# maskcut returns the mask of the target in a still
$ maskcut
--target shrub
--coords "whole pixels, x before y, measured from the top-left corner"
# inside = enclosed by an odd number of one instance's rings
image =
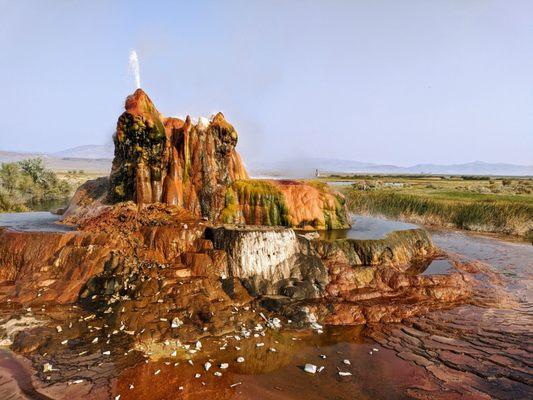
[[[46,202],[65,200],[71,195],[72,188],[67,181],[59,179],[54,172],[45,168],[42,159],[29,159],[18,162],[0,164],[0,212],[15,212],[26,211]]]

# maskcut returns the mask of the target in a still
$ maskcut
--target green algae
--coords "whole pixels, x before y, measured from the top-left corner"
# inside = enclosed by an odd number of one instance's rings
[[[154,121],[147,119],[140,115],[135,115],[125,112],[119,118],[117,125],[117,133],[114,137],[115,151],[115,162],[119,161],[111,176],[110,195],[111,199],[116,202],[134,199],[135,189],[136,168],[141,162],[148,166],[152,181],[160,181],[162,177],[161,165],[165,147],[166,136],[164,127],[155,111],[146,105],[149,114],[154,114]]]
[[[220,218],[222,223],[236,223],[243,220],[247,223],[259,225],[276,226],[289,226],[288,209],[283,195],[275,185],[267,181],[257,180],[240,180],[233,183],[226,193],[225,202],[225,207],[222,211]]]

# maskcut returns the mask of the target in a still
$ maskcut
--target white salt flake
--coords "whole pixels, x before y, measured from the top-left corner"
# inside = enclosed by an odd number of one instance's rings
[[[317,366],[312,364],[307,363],[304,367],[304,371],[311,374],[315,374],[317,371]]]

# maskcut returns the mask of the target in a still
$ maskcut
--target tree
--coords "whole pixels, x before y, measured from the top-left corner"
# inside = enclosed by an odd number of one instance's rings
[[[33,159],[29,159],[23,160],[19,162],[21,169],[32,178],[35,183],[43,183],[45,178],[45,173],[46,171],[43,160],[40,158],[35,158]]]

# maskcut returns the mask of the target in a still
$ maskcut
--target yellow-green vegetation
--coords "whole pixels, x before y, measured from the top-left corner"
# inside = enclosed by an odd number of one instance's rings
[[[384,215],[390,217],[469,230],[498,233],[533,238],[533,180],[529,178],[447,177],[402,177],[386,176],[372,177],[351,177],[351,186],[345,187],[348,207],[352,212]]]
[[[288,209],[282,194],[275,185],[267,181],[259,180],[240,180],[233,183],[231,187],[227,189],[225,200],[225,207],[222,212],[220,218],[222,223],[237,223],[245,221],[250,224],[277,226],[277,225],[288,226]]]
[[[329,230],[350,228],[349,222],[345,210],[345,199],[343,195],[338,192],[333,192],[326,182],[319,180],[308,180],[306,183],[314,187],[324,195],[329,194],[334,195],[334,204],[333,208],[324,207],[324,215],[325,229]]]
[[[345,210],[345,199],[340,193],[332,193],[328,185],[322,182],[308,182],[307,184],[319,190],[325,201],[323,211],[324,219],[317,217],[313,220],[291,221],[285,196],[275,183],[265,180],[257,180],[251,179],[236,181],[227,189],[225,199],[225,208],[221,211],[220,220],[224,223],[242,223],[273,226],[285,226],[305,229],[311,227],[318,229],[344,229],[349,227],[348,221]]]
[[[72,192],[73,188],[66,179],[61,179],[52,171],[45,168],[42,159],[36,158],[10,163],[3,163],[0,167],[0,212],[19,212],[33,210],[45,209],[62,203],[66,203]]]

